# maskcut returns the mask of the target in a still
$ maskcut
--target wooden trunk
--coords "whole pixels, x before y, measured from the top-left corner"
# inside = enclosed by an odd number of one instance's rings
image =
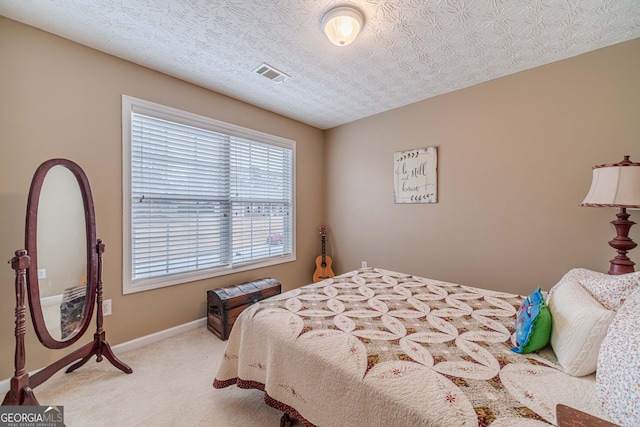
[[[236,319],[241,312],[252,304],[259,301],[274,295],[280,294],[281,290],[281,285],[276,279],[270,278],[264,278],[258,280],[207,291],[208,309],[208,329],[223,340],[227,340]]]

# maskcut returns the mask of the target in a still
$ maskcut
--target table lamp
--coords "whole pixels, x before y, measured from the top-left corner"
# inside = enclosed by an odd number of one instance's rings
[[[621,163],[605,164],[593,166],[593,174],[591,187],[581,206],[596,207],[615,207],[621,209],[617,214],[617,220],[611,221],[617,232],[617,236],[608,244],[617,251],[618,255],[610,261],[609,274],[616,275],[634,272],[634,263],[627,256],[627,252],[638,245],[628,236],[631,226],[636,223],[629,220],[628,208],[640,208],[640,163],[634,163],[629,160],[630,155],[626,155]]]

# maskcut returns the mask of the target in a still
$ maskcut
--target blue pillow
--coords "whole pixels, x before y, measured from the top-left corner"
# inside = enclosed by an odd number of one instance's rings
[[[518,353],[530,353],[540,349],[547,345],[550,339],[552,322],[550,311],[541,292],[541,288],[539,286],[533,293],[526,297],[521,306],[517,311],[516,324],[516,342],[517,346],[512,348],[511,350]]]

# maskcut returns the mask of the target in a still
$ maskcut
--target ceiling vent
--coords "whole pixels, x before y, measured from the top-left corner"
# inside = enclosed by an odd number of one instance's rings
[[[280,71],[265,63],[264,63],[259,66],[252,71],[256,73],[268,78],[274,82],[279,84],[283,82],[290,77],[290,76]]]

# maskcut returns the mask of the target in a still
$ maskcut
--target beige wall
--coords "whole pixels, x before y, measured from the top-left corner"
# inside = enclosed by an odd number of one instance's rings
[[[537,284],[548,290],[570,267],[585,267],[605,272],[615,253],[606,243],[616,234],[609,222],[615,218],[615,209],[578,207],[590,187],[592,165],[620,161],[626,153],[640,163],[640,43],[639,39],[430,99],[333,129],[327,132],[327,207],[325,221],[331,231],[334,266],[337,273],[360,267],[362,259],[372,265],[443,280],[528,294]],[[393,204],[393,152],[428,146],[439,147],[439,203],[430,205]],[[631,238],[640,243],[640,224],[632,229]],[[640,265],[640,248],[629,254]],[[640,223],[640,211],[633,211],[630,219]]]
[[[167,76],[0,17],[0,51],[2,55],[0,71],[0,253],[5,261],[13,256],[14,251],[24,246],[24,225],[27,196],[32,175],[39,164],[52,157],[68,158],[82,165],[91,183],[96,210],[98,236],[106,242],[104,278],[105,297],[113,300],[113,315],[104,319],[108,342],[115,344],[204,317],[206,313],[206,290],[267,276],[277,277],[289,289],[310,282],[319,245],[317,230],[323,214],[324,133],[317,129]],[[122,93],[297,141],[297,262],[249,272],[123,296],[122,291],[122,242],[121,97]],[[13,376],[14,316],[14,272],[4,261],[0,271],[0,379]],[[27,348],[27,370],[37,369],[61,357],[61,352],[44,350],[38,343],[29,324]],[[90,334],[80,344],[89,342]]]

